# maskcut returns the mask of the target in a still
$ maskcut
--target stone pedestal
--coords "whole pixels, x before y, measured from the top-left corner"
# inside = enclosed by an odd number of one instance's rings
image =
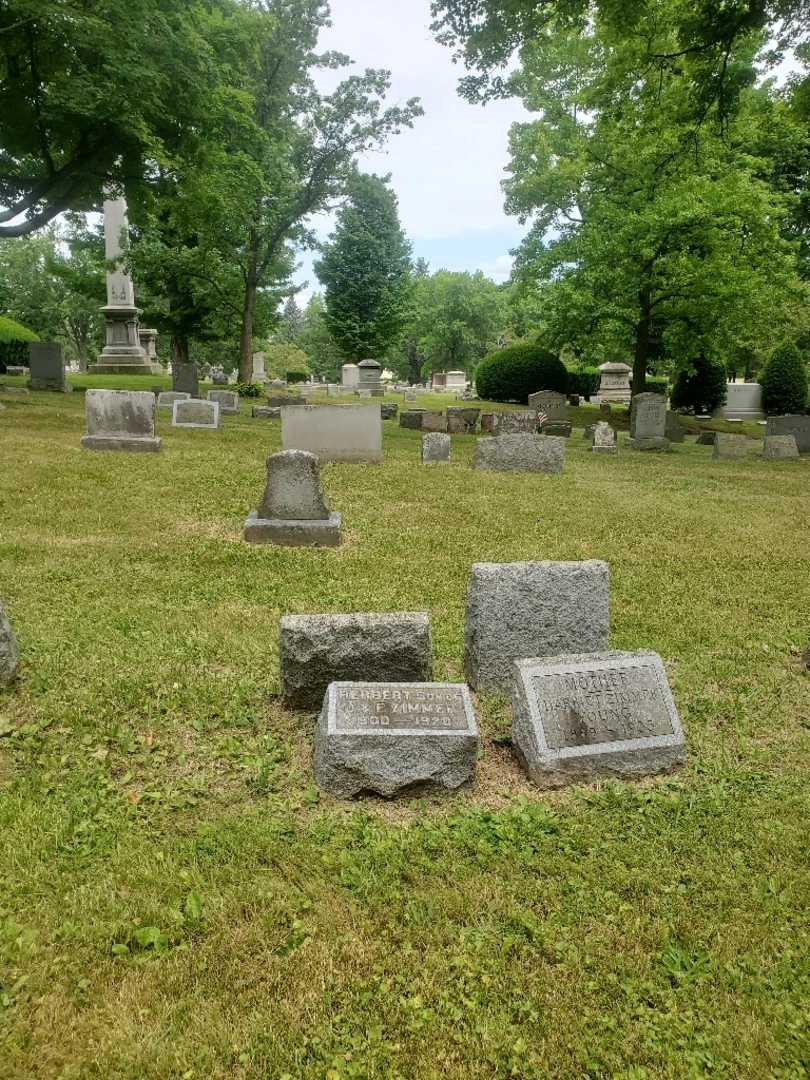
[[[92,389],[87,391],[85,398],[87,433],[81,440],[81,447],[91,450],[149,453],[159,452],[162,440],[155,436],[155,424],[156,404],[154,394],[146,391],[125,391]]]
[[[259,509],[248,516],[244,528],[244,538],[248,543],[287,546],[339,546],[341,542],[341,514],[331,512],[321,487],[318,458],[307,451],[291,450],[271,455],[267,462],[267,481],[264,496]]]
[[[598,398],[598,402],[611,402],[625,404],[630,404],[631,398],[631,380],[632,368],[622,363],[607,363],[600,366],[601,377]]]
[[[373,359],[366,359],[359,363],[358,368],[359,379],[357,387],[360,390],[382,391],[381,383],[382,365],[377,361]]]

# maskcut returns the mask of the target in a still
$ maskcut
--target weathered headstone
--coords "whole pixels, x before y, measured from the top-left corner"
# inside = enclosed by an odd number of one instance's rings
[[[266,404],[271,407],[279,408],[291,405],[305,405],[304,398],[298,394],[285,394],[275,393],[273,394],[267,394],[265,398]]]
[[[425,613],[380,613],[288,615],[281,618],[279,648],[281,702],[287,708],[314,709],[319,707],[329,684],[342,681],[387,682],[427,682],[432,678],[432,651],[429,616]]]
[[[281,419],[281,407],[265,406],[254,406],[251,413],[253,418],[264,419]]]
[[[456,407],[447,407],[448,432],[452,434],[471,434],[475,433],[481,409],[455,406]]]
[[[221,424],[219,402],[197,399],[179,399],[173,404],[172,421],[172,427],[218,429]]]
[[[416,401],[417,396],[415,390],[409,389],[404,390],[404,400],[407,402],[412,402]]]
[[[199,375],[197,365],[193,363],[174,363],[172,367],[172,386],[174,391],[187,393],[192,398],[198,399],[200,394],[199,385]]]
[[[9,685],[16,677],[19,666],[19,652],[17,641],[3,604],[0,599],[0,685]]]
[[[799,455],[797,446],[795,436],[791,435],[765,435],[762,455],[763,459],[774,460],[797,458]]]
[[[685,440],[685,431],[681,422],[677,414],[668,410],[665,415],[665,437],[672,443],[683,443]]]
[[[360,378],[358,365],[351,363],[347,363],[342,366],[342,386],[353,389],[357,387]]]
[[[284,449],[302,449],[314,453],[324,462],[329,461],[353,463],[380,463],[382,456],[382,423],[379,405],[325,405],[321,406],[290,406],[282,409],[282,438]]]
[[[28,374],[29,370],[27,367],[19,365],[9,365],[6,369],[6,374],[10,376],[23,376]],[[1,370],[0,374],[2,374]]]
[[[523,411],[521,412],[499,412],[492,414],[492,425],[491,430],[494,437],[508,434],[533,434],[537,432],[538,426],[538,419],[535,411]]]
[[[547,435],[568,438],[572,435],[572,425],[569,421],[551,420],[547,420],[542,423],[540,427],[541,433]]]
[[[61,392],[69,392],[71,388],[66,380],[64,355],[62,345],[58,343],[31,342],[29,346],[29,379],[28,386],[33,390],[47,390]]]
[[[794,414],[768,417],[766,432],[767,436],[776,435],[794,435],[798,450],[801,455],[810,454],[810,415]]]
[[[314,454],[299,450],[287,450],[270,456],[267,460],[267,479],[264,496],[258,510],[251,513],[245,522],[244,537],[247,542],[255,544],[272,544],[280,546],[339,546],[341,542],[341,514],[331,512],[321,486],[318,458]]]
[[[613,402],[623,404],[629,404],[631,400],[631,378],[632,370],[628,365],[621,363],[607,363],[600,366],[600,384],[598,396],[600,402]]]
[[[156,401],[154,395],[148,391],[105,390],[91,389],[85,393],[85,405],[87,433],[81,440],[81,445],[84,449],[135,452],[158,452],[161,447],[161,439],[155,436]]]
[[[616,454],[618,449],[617,444],[616,435],[611,425],[604,421],[600,421],[595,425],[592,446],[592,452],[604,454]]]
[[[711,430],[699,432],[696,442],[696,445],[714,445],[715,437],[715,432]]]
[[[450,462],[451,439],[449,435],[435,432],[422,435],[421,456],[422,465],[445,464]]]
[[[421,430],[422,426],[422,417],[424,410],[418,410],[412,409],[410,410],[403,410],[399,415],[399,426],[403,428],[414,430]]]
[[[381,390],[381,385],[382,365],[376,360],[370,358],[361,361],[358,365],[358,372],[359,376],[358,387],[364,390]]]
[[[599,409],[600,415],[605,416],[610,416],[612,413],[612,405],[608,402],[600,402]]]
[[[606,562],[592,560],[583,562],[524,562],[505,564],[480,563],[473,565],[467,593],[465,618],[464,670],[473,690],[506,688],[511,678],[512,660],[541,656],[554,656],[575,651],[604,651],[608,646],[609,614],[609,572]]]
[[[532,782],[545,789],[605,777],[633,778],[671,770],[684,762],[687,755],[684,734],[661,659],[653,652],[602,652],[521,659],[514,663],[512,693],[512,743]]]
[[[714,450],[712,456],[714,460],[742,460],[746,458],[752,444],[745,435],[716,432],[714,440]]]
[[[314,738],[313,771],[319,788],[339,798],[349,798],[368,793],[386,797],[436,794],[455,790],[473,783],[479,744],[477,725],[469,690],[464,684],[335,682],[327,690]]]
[[[634,449],[645,451],[657,451],[669,449],[669,440],[665,437],[667,402],[665,396],[652,393],[643,393],[634,396],[631,405],[631,435],[629,443]]]
[[[483,434],[491,434],[493,431],[495,413],[491,413],[483,412],[480,417],[480,429]]]
[[[188,400],[192,397],[189,393],[176,391],[161,391],[157,398],[157,408],[172,412],[175,401],[182,400]]]
[[[399,406],[397,403],[382,403],[380,406],[381,412],[381,416],[384,421],[389,420],[396,419],[398,414]]]
[[[505,472],[538,472],[550,474],[562,473],[564,467],[566,442],[565,438],[527,434],[510,434],[478,439],[475,447],[474,468],[478,469]]]
[[[760,420],[765,416],[762,407],[762,386],[757,383],[728,383],[726,388],[727,392],[726,401],[720,410],[720,416],[727,420]]]
[[[221,415],[239,415],[239,397],[238,393],[232,391],[218,390],[208,390],[206,400],[219,403]]]
[[[583,431],[583,436],[586,442],[593,443],[596,428],[596,424],[592,424],[585,427]]]
[[[529,409],[537,413],[544,413],[549,421],[567,422],[567,405],[565,395],[554,391],[540,391],[529,395],[528,401]]]
[[[228,385],[228,377],[222,368],[213,368],[211,374],[211,380],[215,386],[224,386]]]
[[[435,432],[442,433],[447,431],[447,418],[441,411],[430,411],[426,410],[421,413],[421,430],[427,432]]]

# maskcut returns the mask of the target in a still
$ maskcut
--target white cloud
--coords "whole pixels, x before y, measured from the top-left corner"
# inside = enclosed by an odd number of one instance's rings
[[[514,256],[510,255],[500,255],[493,259],[481,263],[477,268],[498,283],[503,283],[509,280],[512,270],[514,262]]]

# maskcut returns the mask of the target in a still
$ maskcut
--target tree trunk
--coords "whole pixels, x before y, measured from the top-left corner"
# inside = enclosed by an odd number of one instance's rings
[[[631,391],[633,396],[645,392],[647,368],[650,354],[652,313],[651,302],[651,288],[646,286],[639,291],[640,316],[636,329],[636,336]]]
[[[421,380],[421,357],[419,353],[416,341],[410,338],[407,343],[406,350],[408,361],[408,376],[410,385],[417,385]]]
[[[255,308],[257,289],[255,281],[249,279],[245,288],[240,341],[239,382],[251,383],[253,372],[253,320]]]
[[[171,357],[172,365],[185,363],[189,363],[189,341],[187,337],[182,336],[172,335],[171,340]]]

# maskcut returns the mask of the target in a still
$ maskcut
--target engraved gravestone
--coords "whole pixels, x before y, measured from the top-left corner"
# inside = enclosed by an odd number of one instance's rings
[[[421,412],[421,430],[425,432],[444,433],[447,431],[448,424],[447,417],[440,411],[426,411]]]
[[[158,452],[161,447],[161,439],[155,436],[156,404],[154,394],[148,391],[104,390],[92,389],[85,393],[85,405],[87,433],[81,440],[81,446],[86,449],[137,452]]]
[[[613,454],[617,453],[617,445],[616,436],[614,431],[610,424],[605,421],[600,421],[594,426],[592,446],[592,452],[604,454]]]
[[[182,392],[193,398],[199,398],[199,373],[196,363],[173,363],[172,368],[172,384],[174,392]]]
[[[162,391],[158,394],[157,401],[157,408],[160,410],[173,411],[173,406],[175,401],[189,400],[191,397],[190,393],[178,391]]]
[[[221,426],[219,402],[196,399],[180,398],[173,403],[172,423],[173,427],[199,428],[216,430]]]
[[[509,434],[532,434],[537,432],[538,426],[538,419],[535,411],[528,412],[499,412],[493,414],[491,431],[494,436]]]
[[[540,787],[554,787],[606,777],[637,777],[669,770],[685,762],[686,750],[684,735],[661,658],[653,652],[604,652],[517,660],[513,666],[512,707],[512,743],[531,780]]]
[[[426,465],[441,464],[448,464],[450,460],[451,440],[448,434],[435,432],[422,435],[421,462]]]
[[[600,366],[600,385],[598,395],[599,403],[611,403],[628,404],[631,400],[631,378],[632,370],[628,365],[621,363],[606,363]]]
[[[239,415],[239,395],[233,391],[215,390],[209,390],[207,393],[207,400],[219,403],[221,415]]]
[[[475,447],[474,468],[478,469],[505,472],[537,472],[549,474],[560,474],[564,469],[566,440],[562,437],[528,434],[509,434],[478,439]]]
[[[61,392],[69,392],[71,388],[66,382],[64,354],[62,345],[58,343],[38,342],[31,342],[29,346],[29,388],[36,390],[49,390]]]
[[[631,436],[629,444],[635,449],[644,451],[667,450],[670,444],[666,436],[666,422],[667,402],[665,396],[651,393],[643,393],[633,396],[631,404]]]
[[[552,391],[540,391],[529,395],[528,400],[529,409],[535,412],[545,414],[549,422],[567,422],[567,406],[565,395]]]
[[[767,436],[778,435],[793,435],[800,455],[810,454],[810,415],[788,414],[788,415],[768,417],[766,432]]]
[[[368,793],[387,797],[432,794],[456,790],[473,782],[479,743],[477,725],[469,690],[464,684],[434,683],[358,683],[334,682],[328,687],[315,733],[313,760],[315,779],[320,788],[337,797],[349,798]]]
[[[765,460],[773,460],[797,458],[799,454],[795,437],[791,435],[765,435],[762,456]]]
[[[716,432],[714,440],[713,460],[744,460],[747,456],[751,444],[746,435],[720,432]]]

